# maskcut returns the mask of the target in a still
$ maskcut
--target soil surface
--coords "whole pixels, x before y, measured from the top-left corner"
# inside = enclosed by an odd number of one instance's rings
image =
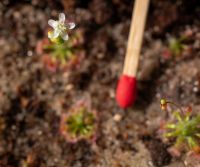
[[[127,110],[120,109],[115,100],[115,90],[117,81],[122,71],[123,64],[129,30],[132,11],[133,1],[127,0],[26,0],[0,0],[0,7],[0,139],[0,167],[165,167],[199,167],[200,162],[197,158],[184,154],[178,158],[172,157],[167,151],[170,145],[164,143],[156,136],[160,123],[164,118],[164,113],[160,111],[159,99],[164,97],[184,106],[192,105],[195,112],[200,112],[200,7],[200,0],[152,0],[150,6],[138,74],[138,97],[135,105]],[[84,41],[83,48],[85,52],[85,57],[78,69],[68,72],[59,71],[51,72],[45,69],[40,56],[36,54],[35,49],[37,42],[47,36],[46,32],[48,19],[58,17],[59,12],[65,12],[70,19],[75,20],[78,30],[84,31]],[[60,117],[63,112],[67,112],[76,101],[88,96],[91,100],[91,106],[97,111],[99,122],[96,141],[92,143],[83,140],[73,144],[65,140],[59,131]],[[181,55],[172,56],[166,55],[165,49],[168,48],[168,42],[170,38],[179,38],[184,35],[189,37],[185,43],[186,48]]]

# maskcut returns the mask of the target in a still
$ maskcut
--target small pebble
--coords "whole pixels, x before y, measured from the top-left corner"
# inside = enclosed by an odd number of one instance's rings
[[[148,161],[148,165],[149,167],[153,167],[154,166],[152,162],[153,161]]]
[[[30,49],[27,53],[27,54],[29,57],[33,55],[33,53]]]
[[[120,114],[115,114],[113,118],[114,120],[114,121],[118,122],[121,121],[122,117]]]
[[[43,132],[40,130],[37,132],[39,136],[42,135]]]
[[[193,90],[195,93],[199,91],[198,87],[194,87]]]
[[[69,91],[69,90],[73,89],[74,85],[72,84],[68,84],[67,86],[66,84],[65,90]]]
[[[115,98],[115,92],[112,88],[112,90],[109,90],[109,94],[111,98]]]
[[[186,160],[184,162],[185,167],[186,166],[188,166],[188,164]]]

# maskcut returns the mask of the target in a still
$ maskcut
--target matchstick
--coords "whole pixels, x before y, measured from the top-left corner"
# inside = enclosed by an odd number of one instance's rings
[[[142,42],[145,25],[148,8],[149,4],[149,0],[135,0],[135,3],[132,17],[130,31],[128,41],[124,65],[123,72],[118,83],[117,89],[116,96],[117,101],[120,107],[125,108],[129,107],[131,105],[135,102],[136,96],[136,76],[138,67],[139,57],[141,49]]]

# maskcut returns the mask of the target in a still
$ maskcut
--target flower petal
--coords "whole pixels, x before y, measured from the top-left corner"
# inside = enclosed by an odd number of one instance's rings
[[[67,41],[69,37],[67,33],[65,32],[61,34],[62,39],[66,41],[66,39]]]
[[[54,30],[53,32],[48,33],[48,38],[53,39],[53,38],[57,38],[58,37],[60,32],[58,30]]]
[[[75,23],[73,22],[71,22],[67,24],[69,30],[70,29],[74,29],[75,27]]]
[[[55,29],[58,25],[58,22],[54,20],[50,19],[49,21],[48,19],[48,24],[53,28]]]
[[[64,13],[60,13],[59,16],[59,21],[60,23],[64,23],[65,21],[65,14]]]

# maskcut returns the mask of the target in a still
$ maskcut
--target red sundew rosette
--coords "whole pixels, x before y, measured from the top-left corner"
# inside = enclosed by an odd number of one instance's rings
[[[75,34],[71,36],[69,40],[70,40],[71,47],[74,48],[73,55],[70,59],[66,60],[67,62],[67,63],[62,65],[62,69],[65,71],[72,70],[74,70],[80,67],[81,62],[85,57],[85,51],[80,48],[80,44],[81,46],[84,42],[83,34],[82,30],[77,30]]]
[[[56,72],[58,69],[59,64],[58,63],[55,59],[54,61],[49,54],[43,54],[41,58],[42,58],[42,61],[46,69],[51,72]]]
[[[78,30],[74,33],[75,34],[70,37],[71,45],[75,47],[79,47],[80,45],[84,44],[85,41],[83,35],[83,31],[80,29]]]
[[[63,67],[61,67],[63,71],[74,70],[80,68],[81,62],[85,57],[85,52],[83,51],[81,51],[73,54],[76,56],[73,56],[68,60],[67,61],[65,64],[61,65]]]
[[[35,49],[37,54],[40,55],[41,60],[44,66],[48,71],[55,72],[58,70],[58,62],[56,62],[56,61],[52,59],[51,55],[45,51],[45,46],[47,46],[51,43],[50,42],[48,38],[45,38],[37,42],[36,49]]]
[[[81,30],[78,30],[75,34],[70,37],[70,39],[66,42],[69,42],[71,46],[72,50],[72,55],[70,58],[66,59],[66,61],[67,62],[63,63],[58,59],[52,57],[51,55],[51,51],[46,51],[49,49],[45,49],[45,46],[47,46],[51,44],[50,40],[47,38],[41,39],[43,40],[38,41],[36,48],[36,53],[41,56],[41,59],[44,65],[47,69],[48,70],[52,72],[56,72],[56,71],[60,70],[65,72],[70,70],[74,70],[80,67],[81,62],[84,58],[85,56],[85,52],[79,47],[84,41],[83,37],[82,32]]]
[[[63,113],[61,116],[60,125],[60,130],[59,130],[61,134],[66,140],[68,142],[73,144],[81,140],[85,140],[92,143],[96,141],[97,137],[98,123],[98,119],[96,110],[91,110],[90,105],[87,101],[80,100],[82,101],[78,101],[67,113]],[[75,137],[68,132],[68,128],[66,124],[67,119],[72,115],[76,114],[81,108],[86,108],[86,110],[93,114],[95,121],[94,125],[94,129],[92,130],[93,134],[92,132],[89,136],[82,136],[84,135],[77,136]]]

